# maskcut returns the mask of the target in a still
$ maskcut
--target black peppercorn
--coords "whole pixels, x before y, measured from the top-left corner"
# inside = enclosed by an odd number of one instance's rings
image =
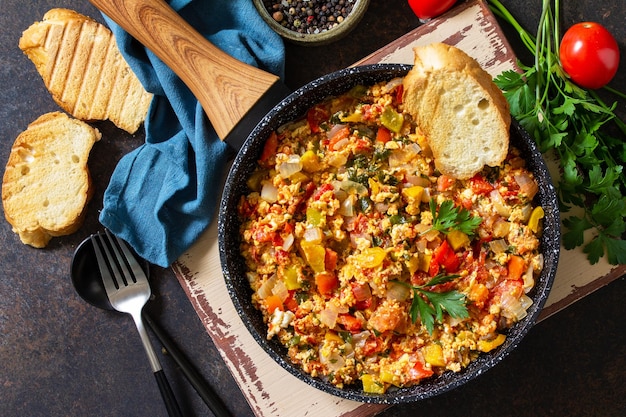
[[[277,22],[287,29],[300,33],[314,34],[326,31],[331,29],[345,20],[352,10],[355,0],[303,0],[299,1],[293,0],[264,0],[263,3],[265,7]]]

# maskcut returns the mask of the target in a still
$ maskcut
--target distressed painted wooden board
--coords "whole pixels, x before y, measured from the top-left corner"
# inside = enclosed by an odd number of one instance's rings
[[[307,385],[275,363],[257,344],[239,317],[230,299],[223,277],[219,260],[216,222],[214,222],[193,247],[173,264],[173,270],[210,336],[213,340],[255,414],[260,417],[296,417],[308,415],[308,410],[315,410],[315,414],[330,417],[361,417],[374,416],[387,406],[381,405],[363,404],[338,398],[320,391]],[[439,41],[456,45],[478,60],[494,76],[506,69],[515,68],[515,57],[493,17],[481,0],[474,0],[456,7],[443,19],[437,19],[420,27],[357,63],[358,64],[381,62],[396,63],[412,63],[414,46]],[[590,267],[581,251],[563,251],[555,283],[541,318],[554,313],[625,273],[626,266],[613,268],[605,262]]]

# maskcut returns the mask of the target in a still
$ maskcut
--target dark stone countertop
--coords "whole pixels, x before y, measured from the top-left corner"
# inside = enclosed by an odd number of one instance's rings
[[[163,416],[167,415],[132,321],[128,316],[101,311],[83,302],[74,292],[69,277],[70,260],[76,247],[87,235],[101,229],[97,217],[106,184],[118,158],[142,142],[142,134],[126,135],[107,122],[95,123],[108,139],[95,145],[89,165],[97,188],[82,229],[70,236],[53,239],[46,249],[38,250],[22,245],[6,221],[0,221],[0,393],[2,416]],[[419,403],[396,406],[384,411],[383,416],[427,415],[432,416],[626,416],[626,308],[626,280],[621,278],[535,326],[515,351],[487,374],[447,394]],[[34,119],[45,112],[57,110],[34,67],[16,46],[22,31],[53,7],[68,7],[101,20],[99,14],[87,1],[51,0],[3,0],[0,20],[0,81],[3,91],[0,107],[0,158],[5,164],[14,138]],[[234,416],[254,416],[171,270],[151,267],[154,300],[147,307],[153,317],[161,324],[225,401]],[[419,25],[404,0],[372,0],[368,13],[354,32],[340,42],[324,47],[305,48],[287,44],[287,84],[293,89],[323,74],[351,64]],[[594,2],[590,0],[563,1],[563,27],[580,20],[602,21],[617,37],[623,55],[626,51],[626,10],[616,2]],[[177,370],[170,357],[161,358],[174,390],[188,416],[208,416],[212,414]],[[534,31],[540,11],[541,0],[502,0],[524,26]],[[511,43],[522,59],[526,58],[514,32],[503,25]],[[626,78],[623,64],[614,85],[625,91]]]

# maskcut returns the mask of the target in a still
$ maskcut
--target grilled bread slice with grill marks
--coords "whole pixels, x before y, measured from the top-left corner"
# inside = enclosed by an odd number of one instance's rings
[[[35,65],[45,84],[56,103],[66,112],[83,121],[104,120],[108,119],[120,128],[134,134],[145,119],[152,96],[143,87],[118,50],[114,37],[108,28],[92,19],[69,9],[56,8],[47,12],[41,22],[36,22],[23,32],[19,42],[19,47]]]

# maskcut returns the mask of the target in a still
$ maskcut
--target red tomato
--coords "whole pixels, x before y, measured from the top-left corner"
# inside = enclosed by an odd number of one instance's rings
[[[584,88],[597,89],[607,84],[614,76],[618,69],[620,56],[618,44],[609,31],[597,22],[582,22],[574,25],[567,30],[560,44],[560,57],[562,67],[575,83]]]
[[[433,18],[438,16],[442,14],[451,8],[457,0],[408,0],[409,5],[413,11],[421,20],[425,20]]]

